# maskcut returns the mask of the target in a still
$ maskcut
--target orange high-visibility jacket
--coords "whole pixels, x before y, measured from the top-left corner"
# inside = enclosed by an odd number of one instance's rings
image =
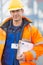
[[[43,39],[41,34],[38,30],[38,29],[33,26],[32,26],[29,24],[31,23],[27,24],[24,28],[22,32],[22,39],[24,39],[29,40],[32,44],[33,42],[34,46],[32,50],[27,52],[25,52],[25,54],[26,62],[21,63],[20,65],[37,65],[32,61],[29,60],[35,60],[42,55],[43,55]],[[5,44],[6,38],[6,31],[1,28],[2,25],[3,27],[3,24],[7,23],[5,22],[10,22],[8,21],[12,19],[11,16],[9,19],[8,17],[0,27],[0,62],[2,57],[2,56]],[[25,17],[22,18],[26,20],[26,22],[32,22],[30,20]]]

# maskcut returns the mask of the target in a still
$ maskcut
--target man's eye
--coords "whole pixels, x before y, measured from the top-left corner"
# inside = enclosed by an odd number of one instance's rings
[[[11,11],[14,12],[16,11]]]
[[[19,10],[15,10],[18,12],[19,12]]]

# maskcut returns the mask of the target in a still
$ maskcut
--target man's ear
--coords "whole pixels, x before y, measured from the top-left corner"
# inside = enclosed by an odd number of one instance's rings
[[[22,9],[22,13],[24,13],[24,9]]]

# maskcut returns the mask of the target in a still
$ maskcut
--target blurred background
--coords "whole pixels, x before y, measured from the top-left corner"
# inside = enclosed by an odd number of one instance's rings
[[[32,20],[33,23],[31,24],[37,27],[40,31],[42,34],[43,36],[43,0],[20,0],[23,2],[24,8],[24,15]],[[7,7],[9,3],[10,0],[0,0],[0,25],[2,23],[3,19],[6,19],[4,18],[9,17],[10,14],[9,13],[7,9]]]

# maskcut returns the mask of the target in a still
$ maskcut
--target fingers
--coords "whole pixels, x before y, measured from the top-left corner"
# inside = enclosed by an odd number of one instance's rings
[[[16,59],[20,60],[24,60],[25,58],[24,54],[21,55]]]

